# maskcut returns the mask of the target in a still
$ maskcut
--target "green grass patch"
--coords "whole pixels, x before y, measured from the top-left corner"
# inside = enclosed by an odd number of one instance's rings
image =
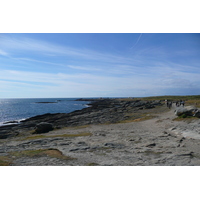
[[[172,120],[175,121],[180,121],[191,122],[191,121],[199,119],[199,118],[191,116],[188,116],[184,114],[180,116],[179,116]]]
[[[99,166],[99,164],[95,163],[87,163],[86,166]]]
[[[132,98],[134,99],[128,98],[123,98],[118,100],[127,101],[132,101],[139,100],[150,101],[159,100],[163,101],[167,99],[167,100],[172,101],[177,101],[184,100],[186,104],[184,105],[195,105],[200,106],[200,95],[196,95],[180,96],[176,96],[167,95],[163,96],[153,96],[137,98]]]
[[[45,134],[47,135],[38,135],[30,136],[23,138],[19,139],[20,141],[25,140],[30,140],[41,139],[50,138],[65,137],[77,137],[90,136],[93,134],[89,132],[81,132],[83,133],[71,134],[66,134],[50,135]]]
[[[200,100],[200,95],[196,95],[180,96],[173,96],[168,95],[164,96],[156,96],[148,97],[138,98],[136,99],[147,100],[162,100],[164,101],[166,99],[175,101],[182,100],[186,101],[191,100]]]
[[[76,130],[77,129],[81,129],[89,127],[91,125],[84,125],[80,126],[72,127],[71,128]]]
[[[9,154],[16,159],[16,158],[27,157],[39,157],[48,156],[54,158],[56,158],[64,160],[68,160],[75,159],[68,156],[63,155],[62,152],[57,149],[49,148],[51,149],[46,149],[30,150],[18,151],[14,152],[10,152]]]
[[[50,148],[48,149],[43,149],[31,150],[27,150],[19,151],[9,152],[7,156],[0,156],[0,166],[8,166],[13,164],[14,160],[20,158],[24,157],[33,158],[37,158],[46,156],[63,160],[71,160],[76,158],[71,158],[73,157],[63,155],[63,153],[57,149]]]

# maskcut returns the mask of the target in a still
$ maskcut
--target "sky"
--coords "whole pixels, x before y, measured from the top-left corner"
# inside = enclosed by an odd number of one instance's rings
[[[73,98],[82,97],[138,97],[168,95],[200,95],[200,34],[196,33],[118,33],[29,33],[0,33],[0,98]]]

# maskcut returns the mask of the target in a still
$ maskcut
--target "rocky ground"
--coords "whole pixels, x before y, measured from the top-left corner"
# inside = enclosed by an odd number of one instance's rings
[[[96,102],[89,108],[69,114],[46,115],[46,119],[42,116],[30,119],[19,125],[0,129],[1,133],[5,137],[0,140],[0,165],[31,166],[93,166],[97,165],[102,166],[175,166],[200,165],[200,122],[199,118],[190,118],[175,120],[178,117],[174,115],[175,105],[169,110],[165,105],[158,101],[154,102],[132,101],[128,102],[118,101],[106,101]],[[40,120],[53,123],[54,130],[47,133],[39,134],[33,134],[33,128]]]

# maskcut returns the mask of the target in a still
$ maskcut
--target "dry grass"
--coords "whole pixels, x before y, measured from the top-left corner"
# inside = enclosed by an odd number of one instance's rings
[[[50,135],[44,134],[46,135],[38,135],[30,136],[23,138],[18,139],[21,141],[26,140],[44,139],[42,138],[46,139],[44,138],[50,138],[65,137],[77,137],[90,136],[93,134],[89,132],[80,132],[82,133],[72,134],[64,134]]]
[[[185,105],[187,106],[192,105],[197,106],[195,107],[200,107],[200,100],[196,99],[197,100],[187,100]]]
[[[148,115],[144,115],[144,116],[137,118],[134,117],[129,119],[117,122],[118,123],[123,123],[138,122],[148,120],[153,118],[156,116]]]
[[[0,156],[0,166],[8,166],[13,164],[14,160],[19,158],[26,157],[33,158],[42,157],[46,156],[63,160],[69,160],[76,159],[71,157],[63,155],[62,152],[57,149],[49,148],[50,149],[45,149],[31,150],[17,151],[13,152],[9,152],[7,156]]]
[[[86,166],[99,166],[99,164],[97,163],[87,163]]]
[[[199,118],[190,116],[185,117],[187,118],[179,117],[176,118],[172,120],[174,121],[183,121],[189,123],[190,123],[194,120],[199,120]]]
[[[195,105],[196,102],[199,106],[200,104],[200,95],[196,95],[180,96],[171,96],[167,95],[165,96],[153,96],[147,97],[135,98],[131,99],[133,98],[122,98],[118,100],[127,101],[131,101],[140,100],[151,101],[158,100],[165,101],[163,100],[167,99],[171,101],[177,101],[182,100],[186,101],[186,105],[188,102],[188,105]]]
[[[10,157],[4,156],[0,156],[0,166],[8,166],[12,164],[12,159],[8,158]]]

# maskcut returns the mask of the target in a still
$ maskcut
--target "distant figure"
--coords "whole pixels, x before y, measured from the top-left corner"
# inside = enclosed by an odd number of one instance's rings
[[[176,106],[179,107],[179,101],[176,101]]]
[[[180,107],[182,105],[184,107],[185,102],[182,100],[180,102]]]
[[[172,102],[167,102],[167,107],[170,109],[172,106]]]
[[[169,103],[167,99],[165,101],[166,106],[168,107],[168,103]]]

